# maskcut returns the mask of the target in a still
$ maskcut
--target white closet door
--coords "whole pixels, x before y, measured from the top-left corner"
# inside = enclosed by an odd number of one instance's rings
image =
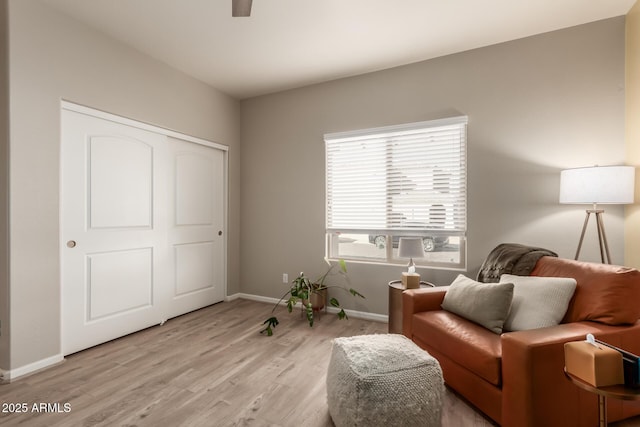
[[[225,261],[223,234],[225,207],[225,176],[224,151],[180,140],[134,126],[62,109],[62,182],[61,211],[62,317],[62,351],[66,355],[162,322],[166,319],[224,300]]]
[[[166,137],[139,129],[64,110],[62,114],[62,258],[62,336],[64,354],[69,354],[158,323],[163,319],[156,293],[160,281],[166,280],[167,273],[162,251],[162,228],[166,222],[165,214],[159,207],[166,204],[166,193],[160,190],[166,175],[163,159],[166,155]]]
[[[224,299],[225,262],[223,241],[225,184],[224,163],[223,152],[200,145],[169,137],[169,156],[171,160],[169,191],[169,240],[171,256],[171,268],[173,272],[170,300],[168,308],[171,317],[206,306]]]

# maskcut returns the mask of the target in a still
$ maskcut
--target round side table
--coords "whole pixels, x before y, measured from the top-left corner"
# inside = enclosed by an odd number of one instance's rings
[[[598,401],[599,427],[607,427],[607,414],[606,399],[611,398],[625,400],[640,400],[640,389],[631,388],[623,385],[617,385],[598,387],[594,386],[567,372],[565,367],[564,372],[568,379],[574,384],[580,388],[598,395]]]
[[[402,292],[407,289],[403,287],[401,280],[396,280],[388,283],[389,288],[388,323],[388,332],[391,333],[402,334]],[[420,288],[435,287],[432,283],[421,281],[420,284]]]

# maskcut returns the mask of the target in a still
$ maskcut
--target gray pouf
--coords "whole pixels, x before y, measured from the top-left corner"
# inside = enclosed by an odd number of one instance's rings
[[[444,386],[441,369],[438,361],[403,335],[389,334],[367,335],[334,339],[332,353],[327,375],[327,396],[330,415],[336,427],[351,426],[395,426],[404,427],[413,426],[428,427],[441,425],[442,405]]]

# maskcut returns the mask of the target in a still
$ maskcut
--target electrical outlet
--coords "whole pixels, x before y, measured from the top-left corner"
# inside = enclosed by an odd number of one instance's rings
[[[287,283],[289,282],[288,278],[288,274],[287,273],[283,273],[282,277],[282,281],[283,283]]]

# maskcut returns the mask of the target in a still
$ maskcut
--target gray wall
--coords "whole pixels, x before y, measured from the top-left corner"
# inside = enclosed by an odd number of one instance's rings
[[[60,334],[59,201],[60,99],[67,100],[213,141],[229,146],[230,176],[228,293],[238,293],[239,223],[239,183],[240,103],[208,86],[138,52],[98,33],[34,0],[11,0],[9,4],[10,66],[10,208],[11,222],[10,307],[11,325],[10,358],[7,365],[6,345],[0,359],[2,369],[14,369],[60,354]],[[0,298],[7,298],[5,288]]]
[[[59,186],[59,99],[64,99],[229,145],[230,171],[228,294],[245,293],[278,298],[288,287],[280,282],[284,271],[293,278],[301,269],[314,276],[323,270],[324,242],[324,133],[396,124],[464,114],[469,115],[469,198],[468,275],[473,276],[487,252],[499,242],[512,241],[549,247],[567,258],[573,256],[584,214],[583,207],[557,205],[559,170],[569,167],[621,163],[624,159],[624,18],[617,18],[389,70],[238,102],[212,88],[108,38],[32,0],[9,0],[9,122],[5,102],[0,110],[0,136],[10,130],[9,145],[0,137],[0,223],[6,223],[7,202],[2,197],[9,180],[10,239],[0,224],[0,266],[10,258],[9,269],[0,269],[0,369],[15,369],[60,353]],[[345,298],[340,300],[352,309],[386,314],[387,281],[398,278],[402,268],[349,263],[352,282],[368,299],[355,305]],[[605,219],[614,261],[622,263],[622,208],[608,208]],[[422,269],[424,279],[447,285],[459,271]],[[598,260],[594,235],[589,234],[583,259]],[[0,100],[6,99],[6,76],[0,70]],[[5,33],[0,38],[0,68],[7,68],[2,52],[6,45]],[[10,307],[11,335],[7,334],[6,307]],[[11,167],[7,173],[7,153]]]
[[[313,276],[321,272],[324,253],[324,133],[382,126],[468,114],[468,268],[465,274],[474,277],[485,255],[500,242],[516,242],[544,247],[557,251],[561,256],[573,258],[586,206],[558,205],[559,171],[571,167],[624,163],[624,17],[620,17],[396,68],[242,101],[241,278],[242,292],[277,298],[287,289],[281,281],[283,271],[294,277],[301,269]],[[403,268],[349,263],[352,283],[367,296],[367,300],[349,308],[383,314],[387,312],[387,281],[399,278]],[[607,206],[605,220],[614,263],[623,263],[622,208]],[[424,279],[443,285],[448,284],[460,271],[417,269]],[[598,261],[595,232],[589,232],[581,259]]]

